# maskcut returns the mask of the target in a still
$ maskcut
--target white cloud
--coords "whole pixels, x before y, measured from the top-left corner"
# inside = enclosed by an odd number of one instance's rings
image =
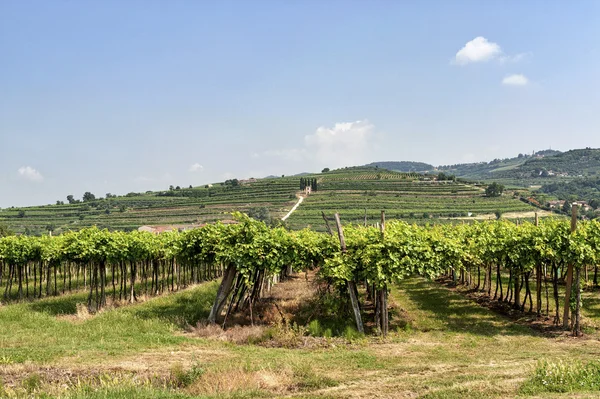
[[[366,120],[352,122],[336,123],[332,128],[324,127],[319,127],[314,134],[305,136],[305,142],[306,150],[312,155],[321,163],[331,162],[332,165],[339,166],[350,166],[362,163],[368,162],[373,138],[375,135],[374,126]]]
[[[189,171],[190,172],[198,172],[203,170],[203,166],[202,165],[198,163],[194,163],[194,164],[190,166]]]
[[[38,171],[32,167],[30,166],[24,166],[18,169],[18,171],[19,177],[26,180],[37,182],[43,181],[44,179],[43,175]]]
[[[527,78],[524,75],[520,74],[514,74],[506,77],[502,80],[502,84],[512,86],[524,86],[528,84],[529,82]]]
[[[502,52],[501,48],[497,43],[491,42],[481,36],[479,36],[474,39],[466,43],[465,46],[456,53],[454,62],[459,65],[465,65],[469,63],[481,62],[485,62],[501,56]]]
[[[321,126],[312,134],[304,136],[304,146],[297,148],[270,150],[263,152],[260,156],[273,157],[293,162],[302,162],[306,168],[315,167],[337,167],[359,165],[371,162],[375,143],[377,137],[374,126],[365,119],[353,122],[345,122],[337,123],[330,127]]]

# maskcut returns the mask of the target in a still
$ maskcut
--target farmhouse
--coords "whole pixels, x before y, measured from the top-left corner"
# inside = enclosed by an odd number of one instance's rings
[[[565,202],[564,200],[554,200],[548,202],[548,206],[552,209],[559,209],[563,207]]]

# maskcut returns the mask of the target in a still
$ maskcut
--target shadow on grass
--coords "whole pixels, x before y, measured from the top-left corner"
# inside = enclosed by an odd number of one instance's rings
[[[138,317],[145,319],[158,319],[165,320],[180,327],[184,327],[188,325],[196,325],[199,321],[207,318],[216,295],[218,285],[215,283],[206,283],[183,292],[172,294],[164,297],[156,298],[139,305],[123,308],[123,312],[128,312]]]
[[[423,322],[416,320],[417,329],[428,330],[441,330],[457,332],[466,332],[477,335],[489,336],[502,335],[539,335],[532,329],[515,323],[508,318],[494,312],[471,301],[467,298],[435,283],[419,278],[411,278],[401,282],[398,286],[403,291],[395,295],[405,295],[420,310],[425,311],[430,320]],[[401,328],[407,323],[400,317],[394,317],[390,322],[392,328],[397,326]]]
[[[26,307],[30,310],[36,312],[44,313],[55,316],[60,315],[72,315],[77,314],[77,304],[85,303],[86,299],[86,295],[81,293],[68,295],[46,298],[29,303]]]
[[[187,290],[152,298],[147,301],[131,305],[126,305],[108,311],[128,313],[143,319],[161,319],[182,327],[188,325],[195,325],[198,321],[207,318],[216,295],[217,283],[206,283]],[[48,314],[52,316],[67,315],[74,315],[78,313],[77,304],[86,305],[87,293],[81,293],[50,298],[46,298],[29,303],[25,306],[31,311]]]
[[[598,291],[585,291],[583,297],[582,301],[583,305],[582,310],[585,315],[596,320],[600,319],[600,297],[598,297]]]

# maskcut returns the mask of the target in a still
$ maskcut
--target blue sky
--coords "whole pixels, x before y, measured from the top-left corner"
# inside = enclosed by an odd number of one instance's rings
[[[365,163],[378,160],[412,160],[443,164],[495,159],[550,147],[561,150],[600,146],[600,2],[508,1],[160,1],[108,1],[96,2],[7,0],[0,2],[0,207],[52,203],[73,193],[77,199],[87,190],[99,195],[161,189],[174,185],[197,185],[225,179],[290,174]]]

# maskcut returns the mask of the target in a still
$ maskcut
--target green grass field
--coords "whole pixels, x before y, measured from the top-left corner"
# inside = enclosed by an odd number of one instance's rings
[[[574,340],[565,336],[545,336],[476,304],[462,295],[436,283],[412,277],[392,289],[392,333],[385,341],[374,337],[321,339],[321,346],[293,349],[233,343],[198,337],[187,328],[206,316],[217,287],[214,282],[142,303],[105,311],[95,316],[78,313],[78,305],[85,299],[80,294],[0,307],[0,376],[2,383],[0,397],[127,398],[131,397],[152,398],[268,398],[291,397],[310,398],[387,397],[448,398],[523,398],[600,397],[592,388],[566,384],[567,393],[551,392],[534,377],[547,368],[576,360],[585,364],[598,358],[600,344],[594,331],[585,339]],[[586,320],[591,320],[595,315],[586,313]]]

